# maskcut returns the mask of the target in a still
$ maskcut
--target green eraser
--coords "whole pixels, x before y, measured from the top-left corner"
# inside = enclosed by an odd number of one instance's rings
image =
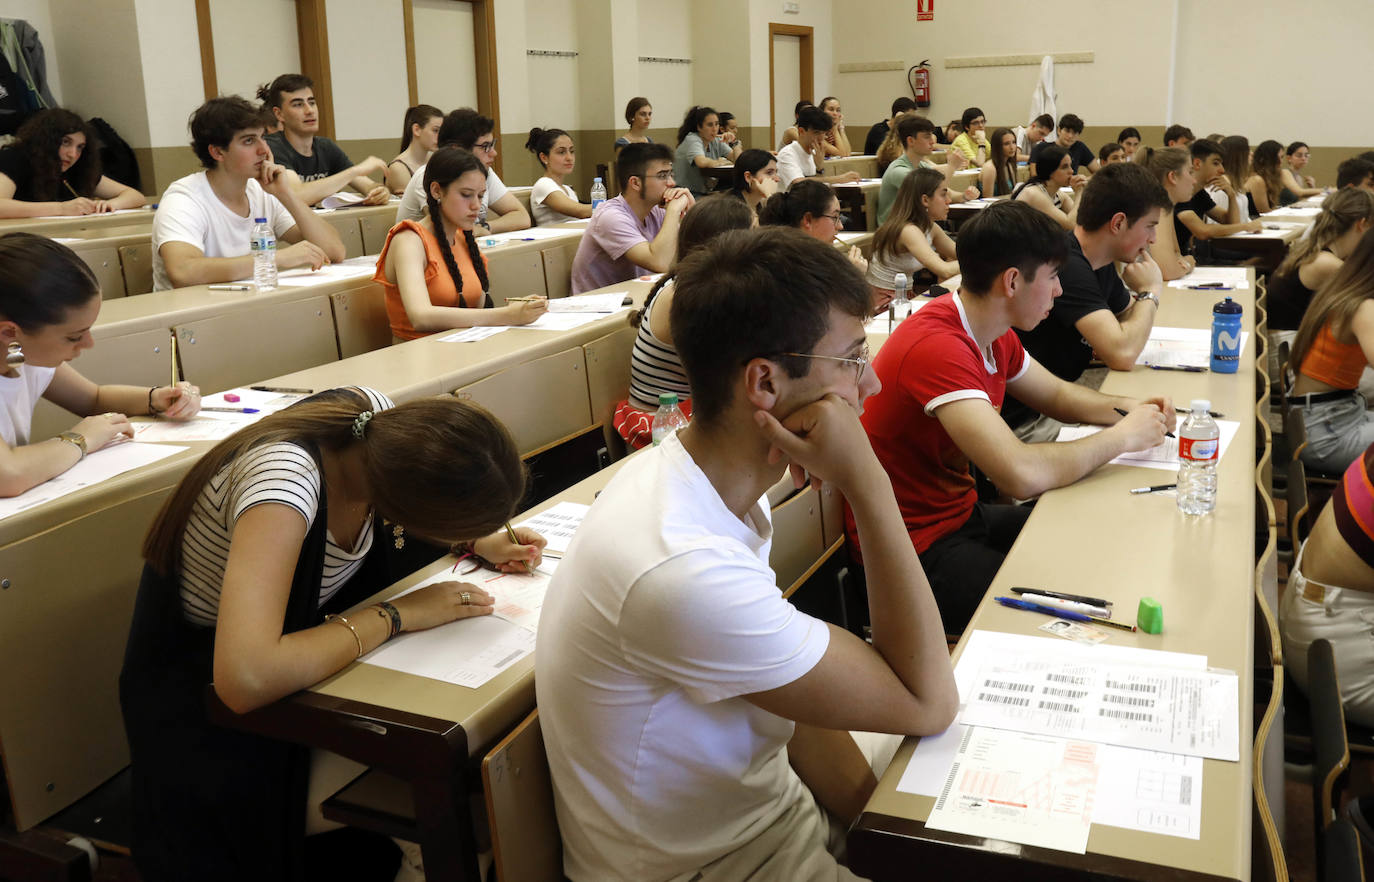
[[[1163,626],[1163,613],[1162,606],[1156,599],[1145,597],[1140,600],[1137,615],[1137,625],[1140,630],[1152,634],[1158,634],[1162,632]]]

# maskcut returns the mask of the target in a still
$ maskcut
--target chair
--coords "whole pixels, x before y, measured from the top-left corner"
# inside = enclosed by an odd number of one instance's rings
[[[1288,443],[1291,456],[1294,461],[1299,460],[1301,454],[1309,442],[1303,407],[1290,407],[1284,418],[1285,429],[1284,433]],[[1317,472],[1309,468],[1306,471],[1306,479],[1310,485],[1334,486],[1340,482],[1342,476],[1338,473]]]
[[[131,296],[152,292],[154,283],[153,276],[151,242],[143,242],[137,244],[122,246],[118,250],[126,294]]]
[[[584,345],[590,403],[593,420],[601,424],[608,454],[613,462],[622,458],[627,454],[625,442],[612,423],[617,404],[628,397],[631,353],[638,330],[632,327],[626,327]]]
[[[1349,771],[1350,755],[1341,700],[1338,675],[1330,642],[1324,639],[1313,641],[1308,650],[1308,697],[1310,701],[1314,759],[1312,773],[1314,825],[1319,866],[1324,859],[1324,842],[1326,829],[1336,818]]]
[[[1301,460],[1296,459],[1288,464],[1287,470],[1288,480],[1286,497],[1287,501],[1287,527],[1289,543],[1295,557],[1311,530],[1311,520],[1304,465]]]
[[[1360,839],[1355,827],[1348,818],[1342,817],[1333,822],[1327,829],[1323,838],[1322,849],[1324,853],[1324,858],[1317,868],[1319,882],[1364,882],[1365,878],[1362,861]]]
[[[547,882],[563,879],[561,846],[550,774],[537,708],[483,758],[481,769],[496,872],[499,882]]]

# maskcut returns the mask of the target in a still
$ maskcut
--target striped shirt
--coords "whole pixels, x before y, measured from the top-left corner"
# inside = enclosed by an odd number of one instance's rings
[[[690,386],[675,347],[660,340],[652,333],[650,315],[657,301],[656,296],[643,313],[631,357],[629,403],[638,409],[653,412],[658,408],[658,395],[667,392],[676,393],[680,402],[690,398]],[[664,287],[673,284],[669,279]]]
[[[305,520],[308,530],[317,515],[322,477],[319,467],[307,448],[287,441],[256,446],[219,469],[200,492],[183,533],[179,579],[180,595],[187,621],[213,627],[217,618],[223,581],[235,524],[241,515],[254,506],[266,503],[282,504],[297,510]],[[350,550],[339,545],[331,534],[327,534],[319,603],[324,604],[359,570],[372,545],[372,514],[370,510],[359,534],[357,547]],[[373,390],[359,387],[367,396],[374,412],[394,406],[389,398]]]
[[[1366,565],[1374,566],[1374,444],[1359,457],[1354,460],[1344,473],[1340,486],[1332,496],[1332,502],[1337,530],[1344,540]]]

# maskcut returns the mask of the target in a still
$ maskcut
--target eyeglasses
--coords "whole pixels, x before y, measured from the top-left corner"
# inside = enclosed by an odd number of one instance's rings
[[[668,169],[652,175],[646,175],[645,178],[653,178],[665,183],[673,180],[673,173],[671,169]]]
[[[832,220],[835,225],[842,228],[849,224],[850,219],[848,215],[841,212],[837,212],[833,214],[823,214],[819,217]]]
[[[474,144],[474,150],[479,150],[485,152],[493,152],[495,148],[495,140],[478,142]]]
[[[858,356],[854,357],[836,356],[817,354],[790,352],[779,353],[784,356],[797,357],[811,359],[819,359],[843,362],[854,366],[856,370],[855,383],[861,382],[871,361],[871,353],[869,347],[865,345]]]

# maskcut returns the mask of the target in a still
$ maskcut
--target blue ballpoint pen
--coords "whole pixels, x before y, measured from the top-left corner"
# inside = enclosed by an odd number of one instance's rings
[[[1022,610],[1037,612],[1067,620],[1105,626],[1133,632],[1137,630],[1135,626],[1098,618],[1075,612],[1042,605],[1010,597],[996,597],[996,601],[1004,606]]]

